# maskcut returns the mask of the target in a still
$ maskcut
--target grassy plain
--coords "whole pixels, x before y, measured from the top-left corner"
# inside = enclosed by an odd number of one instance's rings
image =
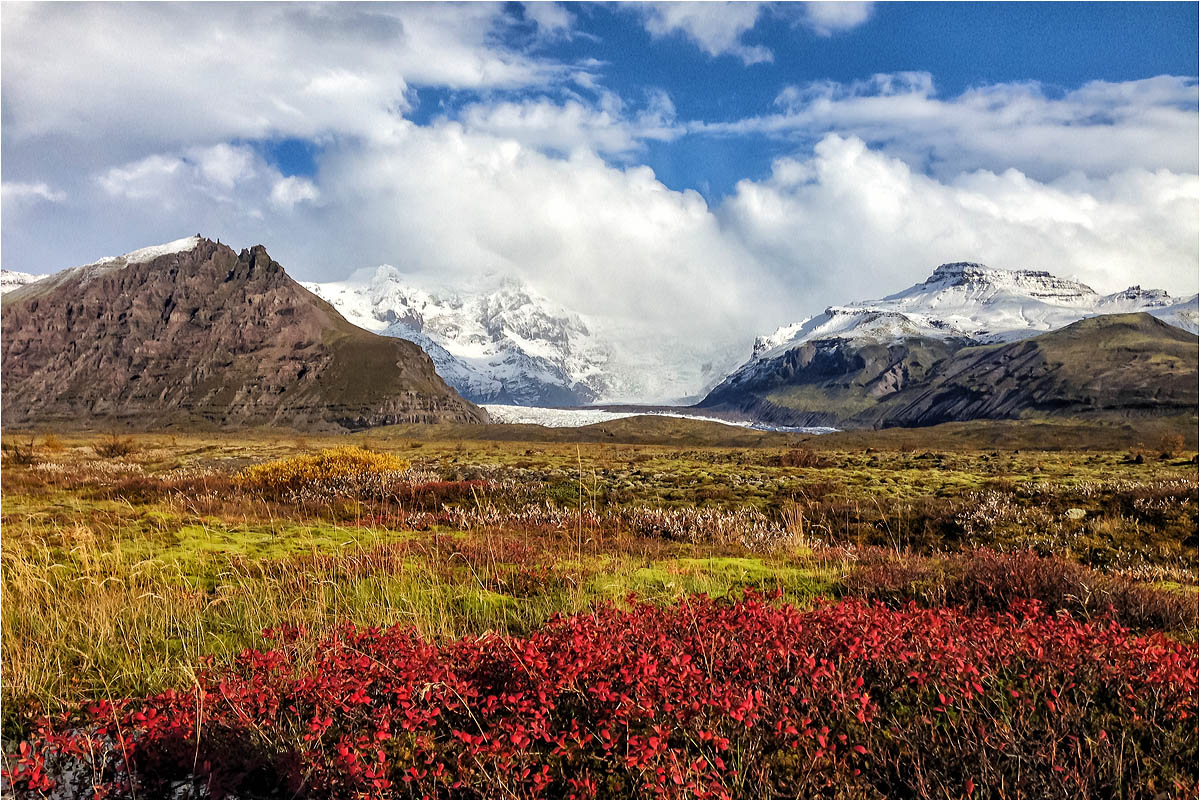
[[[735,600],[756,589],[800,610],[821,608],[820,598],[859,598],[907,616],[906,604],[967,614],[1006,613],[1031,600],[1077,621],[1112,619],[1135,632],[1196,648],[1198,486],[1193,426],[1150,421],[1114,424],[1034,421],[810,436],[770,433],[662,417],[621,420],[579,430],[534,427],[391,427],[335,437],[274,432],[130,434],[6,432],[0,472],[0,669],[5,757],[29,778],[40,757],[12,757],[43,715],[77,715],[96,701],[144,698],[168,690],[222,698],[205,669],[238,671],[240,653],[272,646],[263,630],[302,631],[287,657],[332,679],[328,650],[348,623],[366,627],[399,624],[441,649],[492,648],[484,634],[543,638],[556,615],[572,615],[581,627],[610,601],[620,608],[686,609],[698,595]],[[755,787],[754,794],[789,795],[806,786],[765,755],[711,785]],[[1031,794],[1094,794],[1109,781],[1072,766],[1073,785],[1058,784],[1053,771],[1027,787]],[[1116,787],[1156,788],[1169,780],[1122,773],[1123,751],[1102,757]],[[1190,787],[1180,771],[1195,743],[1156,727],[1181,756],[1162,767],[1176,791]],[[926,793],[875,771],[871,793]],[[312,465],[343,464],[349,453],[369,470],[327,476]],[[650,792],[637,772],[632,785],[612,784],[610,794]],[[1079,731],[1128,724],[1096,713]],[[857,781],[844,765],[830,768],[843,792]],[[929,757],[955,761],[932,730]],[[489,782],[511,769],[490,767],[470,781]],[[134,794],[118,771],[106,791]],[[303,779],[295,792],[333,793]],[[244,745],[213,746],[217,755],[244,752]],[[753,765],[773,765],[773,785]],[[962,781],[931,767],[935,781]],[[273,754],[293,754],[293,746],[275,743]],[[362,734],[351,715],[346,736]],[[432,752],[448,759],[450,741]]]
[[[50,436],[11,433],[3,464],[3,721],[6,737],[20,736],[36,713],[65,709],[85,698],[124,696],[189,685],[205,656],[226,662],[245,647],[260,646],[263,628],[302,625],[316,638],[348,620],[365,625],[404,623],[435,640],[493,631],[518,634],[534,630],[555,614],[587,610],[601,600],[636,598],[663,604],[699,592],[720,598],[749,587],[778,590],[801,607],[819,595],[931,599],[962,578],[974,549],[1031,550],[1079,566],[1098,598],[1137,590],[1142,607],[1195,606],[1197,501],[1194,451],[1177,441],[1112,449],[1110,432],[1094,435],[1102,447],[1063,448],[1062,437],[1077,443],[1082,429],[1064,429],[1053,450],[976,446],[955,429],[806,438],[660,420],[610,425],[597,442],[560,441],[581,435],[516,426],[504,440],[462,439],[465,429],[389,428],[340,437],[307,437],[275,432],[224,434],[160,433],[119,438],[115,456],[98,434]],[[348,443],[394,454],[413,465],[396,492],[373,497],[263,498],[236,482],[236,473],[250,465]],[[1196,634],[1186,612],[1166,612],[1166,629],[1193,641]]]

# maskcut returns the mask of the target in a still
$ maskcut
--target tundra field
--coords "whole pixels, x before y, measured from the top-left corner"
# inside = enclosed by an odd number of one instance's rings
[[[1123,425],[1016,422],[809,436],[762,432],[670,418],[632,418],[580,429],[498,426],[390,427],[344,436],[245,433],[59,434],[5,431],[3,459],[2,630],[4,793],[22,796],[854,797],[1195,797],[1197,793],[1197,486],[1195,419]]]

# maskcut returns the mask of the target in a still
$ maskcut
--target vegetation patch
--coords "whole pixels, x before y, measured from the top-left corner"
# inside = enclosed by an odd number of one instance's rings
[[[1093,624],[1047,614],[1037,603],[1000,615],[953,610],[891,609],[850,601],[803,611],[750,595],[727,604],[696,597],[674,606],[601,607],[588,614],[555,619],[525,638],[490,636],[434,645],[403,627],[343,627],[303,659],[299,630],[276,630],[273,649],[245,651],[231,668],[204,669],[193,690],[98,702],[42,723],[34,739],[20,743],[4,776],[18,795],[63,794],[236,796],[707,797],[1118,797],[1196,794],[1197,653],[1160,635],[1137,637],[1113,623]]]
[[[302,500],[309,497],[355,496],[378,486],[378,479],[397,476],[409,468],[408,462],[391,454],[369,451],[356,446],[344,446],[291,457],[245,468],[237,477],[242,485],[273,499],[287,499]]]

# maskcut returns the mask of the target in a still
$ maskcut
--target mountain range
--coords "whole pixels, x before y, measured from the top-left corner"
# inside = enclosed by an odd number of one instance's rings
[[[918,425],[952,419],[1037,413],[1146,413],[1195,407],[1194,371],[1198,300],[1135,287],[1109,295],[1043,271],[1010,271],[964,262],[940,265],[926,281],[882,299],[847,303],[755,339],[750,359],[720,380],[722,359],[705,359],[704,343],[683,343],[670,364],[654,364],[643,354],[621,353],[598,322],[564,308],[510,277],[484,276],[466,288],[423,287],[390,265],[356,273],[344,281],[298,285],[259,247],[239,252],[197,236],[45,276],[2,271],[5,416],[8,421],[96,413],[127,417],[169,407],[186,417],[224,424],[326,424],[352,428],[403,419],[475,422],[485,418],[472,402],[540,406],[570,406],[655,397],[690,380],[704,412],[786,426]]]
[[[202,424],[225,426],[286,426],[299,429],[349,429],[408,422],[485,423],[487,414],[451,390],[437,374],[430,358],[412,343],[367,332],[346,321],[334,308],[293,281],[261,245],[238,252],[198,235],[67,270],[5,292],[2,301],[2,393],[4,422],[9,425],[112,423],[144,428]]]
[[[963,262],[938,266],[928,280],[885,298],[826,308],[825,312],[756,339],[751,358],[731,374],[697,405],[704,409],[742,413],[783,425],[856,425],[883,419],[876,407],[893,401],[896,394],[924,386],[938,374],[935,368],[948,368],[949,358],[965,348],[1022,341],[1059,330],[1085,319],[1143,312],[1191,334],[1195,342],[1198,297],[1175,298],[1162,291],[1133,288],[1103,296],[1082,283],[1040,271],[1009,271]]]

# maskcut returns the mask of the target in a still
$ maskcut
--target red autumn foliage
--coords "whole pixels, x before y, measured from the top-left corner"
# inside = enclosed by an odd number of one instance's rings
[[[73,716],[42,722],[35,738],[8,757],[7,783],[17,795],[253,796],[623,797],[990,796],[1068,797],[1197,795],[1197,650],[1156,634],[1135,637],[1119,625],[1048,615],[1034,602],[1001,614],[950,609],[889,608],[851,600],[803,611],[749,594],[734,603],[694,598],[675,606],[602,607],[591,613],[556,618],[529,638],[486,636],[433,645],[407,630],[343,628],[316,649],[315,661],[302,661],[300,632],[274,632],[275,649],[243,653],[232,668],[207,670],[196,691],[93,704]]]
[[[1080,619],[1107,615],[1135,630],[1151,629],[1189,631],[1197,629],[1196,596],[1158,588],[1117,576],[1109,575],[1059,557],[1043,557],[1030,551],[1002,552],[983,548],[948,558],[942,567],[923,559],[898,560],[882,551],[870,551],[845,581],[848,594],[898,605],[911,599],[925,606],[951,605],[973,610],[1006,611],[1014,602],[1039,601],[1049,612],[1067,611]]]

